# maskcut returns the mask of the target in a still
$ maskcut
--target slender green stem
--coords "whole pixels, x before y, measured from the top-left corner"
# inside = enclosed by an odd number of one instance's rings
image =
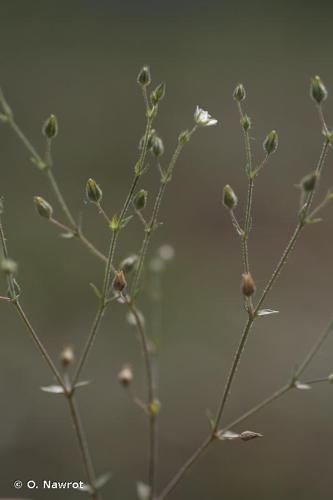
[[[157,457],[157,415],[150,409],[155,399],[155,388],[151,356],[151,346],[140,317],[130,297],[124,295],[125,302],[134,318],[139,337],[144,358],[147,383],[148,408],[149,422],[149,459],[148,478],[150,489],[150,498],[151,500],[155,497],[156,479]]]
[[[74,429],[76,434],[80,450],[85,471],[90,489],[89,492],[93,500],[99,500],[100,496],[95,486],[96,477],[90,452],[88,444],[83,427],[77,406],[75,398],[74,393],[73,393],[67,397],[67,398]]]
[[[297,380],[303,373],[310,363],[321,347],[326,340],[329,335],[333,330],[333,317],[332,319],[314,344],[312,348],[307,355],[304,360],[300,365],[295,372],[294,377]]]

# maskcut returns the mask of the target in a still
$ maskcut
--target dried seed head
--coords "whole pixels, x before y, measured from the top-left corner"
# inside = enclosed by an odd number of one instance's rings
[[[256,289],[254,281],[250,273],[246,273],[242,274],[241,288],[242,292],[245,297],[250,297],[254,294]]]
[[[122,386],[126,388],[132,383],[133,379],[133,372],[130,365],[124,365],[118,374],[118,380]]]
[[[315,173],[310,174],[303,178],[301,182],[301,186],[305,193],[306,192],[311,192],[314,190],[319,179],[319,175],[317,172],[313,172]]]
[[[69,346],[65,346],[63,350],[61,352],[59,357],[60,359],[61,365],[65,368],[66,368],[73,363],[75,358],[73,349]]]
[[[52,139],[57,136],[58,132],[58,124],[57,119],[55,115],[51,114],[49,118],[45,121],[43,128],[43,133],[48,139]]]
[[[138,255],[131,255],[123,260],[120,265],[120,269],[126,273],[128,273],[132,271],[135,267],[137,263],[139,258]]]
[[[276,131],[272,130],[266,137],[263,144],[263,147],[268,156],[269,155],[273,153],[277,150],[278,144],[278,136]]]
[[[15,275],[17,272],[18,266],[16,262],[11,259],[7,258],[3,258],[0,262],[0,269],[3,273],[11,275]]]
[[[238,102],[239,102],[243,101],[246,97],[246,93],[243,84],[238,84],[235,89],[233,93],[233,98]]]
[[[86,185],[86,196],[89,201],[93,203],[98,203],[102,200],[102,196],[103,194],[101,189],[94,179],[90,178],[89,178]]]
[[[237,206],[238,200],[237,196],[233,190],[230,186],[231,185],[225,185],[223,189],[223,203],[224,205],[227,209],[232,210]]]
[[[315,77],[311,79],[310,94],[311,98],[318,104],[320,105],[323,101],[325,101],[328,95],[328,94],[327,90],[320,77],[319,76],[315,76]]]
[[[115,273],[115,276],[113,282],[113,290],[116,292],[122,292],[127,285],[127,284],[124,273],[121,269],[121,271]]]
[[[161,82],[155,89],[151,94],[150,98],[151,102],[152,105],[155,106],[164,98],[166,89],[166,85],[165,82]]]
[[[151,80],[150,71],[148,66],[143,66],[139,73],[137,77],[137,83],[143,87],[144,87],[148,86],[151,82]]]
[[[136,195],[134,199],[134,205],[137,210],[141,211],[145,208],[147,201],[148,193],[147,191],[142,189]]]
[[[36,209],[40,216],[49,219],[52,217],[53,213],[53,209],[51,205],[43,198],[39,196],[36,196],[33,198]]]
[[[251,126],[251,119],[246,115],[242,116],[242,117],[240,121],[242,128],[243,126],[244,131],[246,131],[250,130]]]

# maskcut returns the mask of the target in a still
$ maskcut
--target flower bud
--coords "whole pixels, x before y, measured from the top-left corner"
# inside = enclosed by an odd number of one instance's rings
[[[246,131],[250,130],[251,126],[251,120],[247,115],[243,115],[240,121],[241,125],[242,126],[244,131]]]
[[[256,289],[254,281],[250,273],[246,273],[242,274],[241,288],[242,292],[245,297],[250,297],[254,294]]]
[[[235,99],[238,103],[239,102],[243,101],[246,97],[246,93],[243,84],[238,84],[235,89],[233,95],[234,101]]]
[[[118,380],[122,386],[126,388],[132,383],[133,379],[133,373],[131,367],[128,365],[124,365],[118,374]]]
[[[148,193],[146,190],[140,190],[136,195],[134,199],[134,205],[136,209],[140,211],[144,209],[146,205],[147,201]]]
[[[51,114],[49,118],[45,121],[43,128],[43,133],[48,139],[52,139],[57,136],[58,132],[58,124],[57,119],[55,115]]]
[[[333,383],[333,373],[331,373],[328,377],[328,381],[331,383]]]
[[[303,188],[304,192],[311,192],[315,189],[317,182],[319,178],[319,174],[317,172],[313,172],[315,173],[310,174],[303,178],[303,179],[301,182],[302,190]]]
[[[51,218],[53,213],[53,209],[51,205],[43,198],[39,196],[35,196],[33,199],[35,204],[36,209],[40,216],[49,219]]]
[[[151,94],[150,98],[151,102],[152,105],[154,106],[160,102],[164,97],[165,95],[166,87],[165,82],[161,82]]]
[[[263,147],[268,156],[269,155],[273,153],[277,150],[278,144],[278,136],[276,131],[272,130],[266,137],[263,144]]]
[[[137,80],[138,84],[144,87],[148,86],[151,82],[151,80],[150,71],[148,66],[143,66],[138,75]]]
[[[69,346],[66,346],[62,351],[59,356],[61,364],[64,368],[66,368],[73,363],[75,358],[73,349]]]
[[[188,141],[189,143],[190,138],[190,134],[188,130],[185,130],[180,133],[178,137],[178,143],[181,145],[185,145]]]
[[[226,208],[230,210],[232,210],[237,206],[238,200],[237,196],[233,190],[230,186],[231,185],[226,185],[223,189],[223,203]]]
[[[94,179],[90,178],[89,178],[86,185],[86,195],[88,200],[93,203],[99,203],[102,199],[102,191],[101,189]]]
[[[158,415],[161,409],[161,403],[158,399],[154,399],[153,401],[149,403],[148,408],[149,414],[154,417]]]
[[[127,285],[127,284],[124,273],[121,269],[121,271],[115,273],[115,275],[112,286],[114,291],[119,293],[122,292]]]
[[[2,272],[6,274],[13,275],[17,273],[18,266],[16,262],[11,259],[7,258],[3,258],[0,262],[0,269]]]
[[[162,139],[158,136],[157,135],[153,135],[151,139],[150,149],[153,154],[157,157],[159,157],[163,155],[164,151],[164,147]]]
[[[315,76],[311,81],[310,94],[311,98],[318,104],[320,105],[323,101],[325,101],[328,95],[328,94],[327,90],[320,77],[319,76]]]
[[[138,255],[131,255],[123,260],[120,265],[120,269],[126,273],[132,272],[137,263],[139,258]]]

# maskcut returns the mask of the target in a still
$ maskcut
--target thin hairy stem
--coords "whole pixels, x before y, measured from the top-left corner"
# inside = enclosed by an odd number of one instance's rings
[[[153,231],[155,230],[158,223],[158,216],[162,201],[167,185],[171,180],[173,172],[179,156],[185,144],[179,141],[178,143],[165,173],[161,179],[160,186],[155,201],[151,218],[149,223],[145,230],[145,234],[139,255],[137,267],[132,281],[131,290],[131,295],[134,296],[137,291],[143,268],[145,259],[151,239]],[[188,141],[197,128],[197,127],[195,126],[189,134]]]
[[[151,354],[151,345],[146,333],[141,319],[130,297],[124,295],[123,297],[135,321],[135,323],[139,336],[144,359],[147,383],[148,408],[149,424],[149,459],[148,478],[150,489],[150,499],[153,499],[155,494],[156,480],[157,456],[157,415],[153,410],[153,404],[155,400],[155,387],[153,373]]]
[[[93,500],[98,500],[101,498],[95,486],[96,477],[92,460],[88,444],[77,406],[75,398],[74,393],[73,393],[67,397],[67,399],[74,428],[78,442],[86,475],[88,482],[89,488],[89,492]]]

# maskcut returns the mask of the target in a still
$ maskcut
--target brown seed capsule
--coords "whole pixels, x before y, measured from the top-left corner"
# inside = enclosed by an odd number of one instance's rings
[[[130,365],[124,365],[118,374],[118,379],[120,383],[123,387],[127,387],[132,383],[133,379],[133,373],[131,368]]]
[[[119,292],[119,293],[122,292],[127,285],[127,284],[124,273],[121,269],[121,271],[115,273],[115,275],[113,283],[113,287],[114,291]]]
[[[242,274],[241,288],[242,292],[245,297],[250,297],[254,294],[256,289],[254,281],[250,273],[246,273]]]
[[[60,354],[60,361],[63,367],[66,368],[73,363],[75,356],[74,358],[74,353],[73,349],[69,346],[66,346],[62,351]]]

